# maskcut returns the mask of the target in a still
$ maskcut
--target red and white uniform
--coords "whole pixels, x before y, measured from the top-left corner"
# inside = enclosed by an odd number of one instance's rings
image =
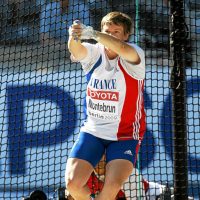
[[[136,50],[141,60],[140,65],[135,65],[124,60],[123,58],[119,57],[110,61],[105,53],[104,46],[100,44],[93,44],[83,43],[88,51],[87,57],[80,61],[85,72],[88,82],[87,89],[86,102],[87,118],[80,130],[89,133],[97,137],[112,141],[133,139],[137,140],[141,140],[145,131],[146,124],[145,117],[143,93],[144,89],[145,67],[144,51],[135,44],[131,44]]]

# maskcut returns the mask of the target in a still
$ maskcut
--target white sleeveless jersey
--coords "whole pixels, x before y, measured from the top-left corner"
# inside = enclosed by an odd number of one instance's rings
[[[139,65],[135,65],[131,64],[119,57],[113,60],[109,60],[106,55],[104,50],[104,46],[100,44],[92,44],[84,43],[84,46],[88,49],[88,54],[85,59],[80,61],[85,72],[88,83],[86,94],[86,113],[87,117],[86,120],[81,128],[81,130],[103,139],[116,141],[117,140],[126,140],[131,139],[142,140],[146,125],[145,120],[144,102],[143,95],[144,88],[145,66],[144,53],[140,48],[135,45],[134,46],[140,57],[141,61]]]

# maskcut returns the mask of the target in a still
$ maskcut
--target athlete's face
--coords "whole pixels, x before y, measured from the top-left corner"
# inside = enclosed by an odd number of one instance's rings
[[[105,23],[102,28],[102,32],[113,36],[114,37],[115,37],[123,41],[126,41],[128,39],[129,35],[128,33],[124,33],[124,27],[121,25],[117,25],[113,23]]]
[[[129,34],[124,32],[124,27],[122,25],[118,25],[111,23],[105,23],[102,28],[102,32],[117,38],[122,41],[126,41],[128,39],[129,35]],[[105,49],[109,58],[112,59],[116,57],[118,55],[115,52],[110,49],[106,47],[105,48]]]

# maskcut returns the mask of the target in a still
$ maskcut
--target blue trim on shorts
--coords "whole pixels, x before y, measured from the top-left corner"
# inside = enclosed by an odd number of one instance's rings
[[[139,141],[137,140],[132,140],[114,141],[102,139],[88,133],[84,132],[80,132],[79,136],[75,143],[74,143],[73,147],[69,156],[69,158],[77,158],[82,159],[87,161],[94,167],[96,166],[101,159],[105,152],[106,156],[106,161],[107,163],[113,160],[118,159],[123,159],[128,160],[133,163],[133,166],[135,164],[136,154],[136,149]]]

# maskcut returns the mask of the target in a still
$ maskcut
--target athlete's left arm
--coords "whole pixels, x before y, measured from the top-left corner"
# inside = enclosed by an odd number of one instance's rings
[[[139,56],[135,48],[124,41],[118,38],[106,33],[97,31],[95,30],[91,27],[83,25],[80,26],[82,26],[82,30],[81,34],[79,38],[82,39],[95,39],[95,40],[103,45],[114,52],[125,60],[129,62],[138,65],[136,64],[140,64],[141,61]]]
[[[135,48],[124,41],[119,40],[119,39],[105,33],[100,32],[96,31],[96,40],[100,43],[102,44],[116,53],[121,57],[127,61],[131,63],[138,64],[140,64],[141,61],[137,51]]]
[[[129,43],[129,45],[130,45],[136,50],[138,55],[140,58],[140,62],[139,64],[135,64],[130,62],[126,62],[128,61],[124,59],[120,59],[120,61],[122,65],[130,75],[132,75],[134,78],[139,79],[144,79],[145,77],[145,54],[143,50],[138,46],[135,44]]]

